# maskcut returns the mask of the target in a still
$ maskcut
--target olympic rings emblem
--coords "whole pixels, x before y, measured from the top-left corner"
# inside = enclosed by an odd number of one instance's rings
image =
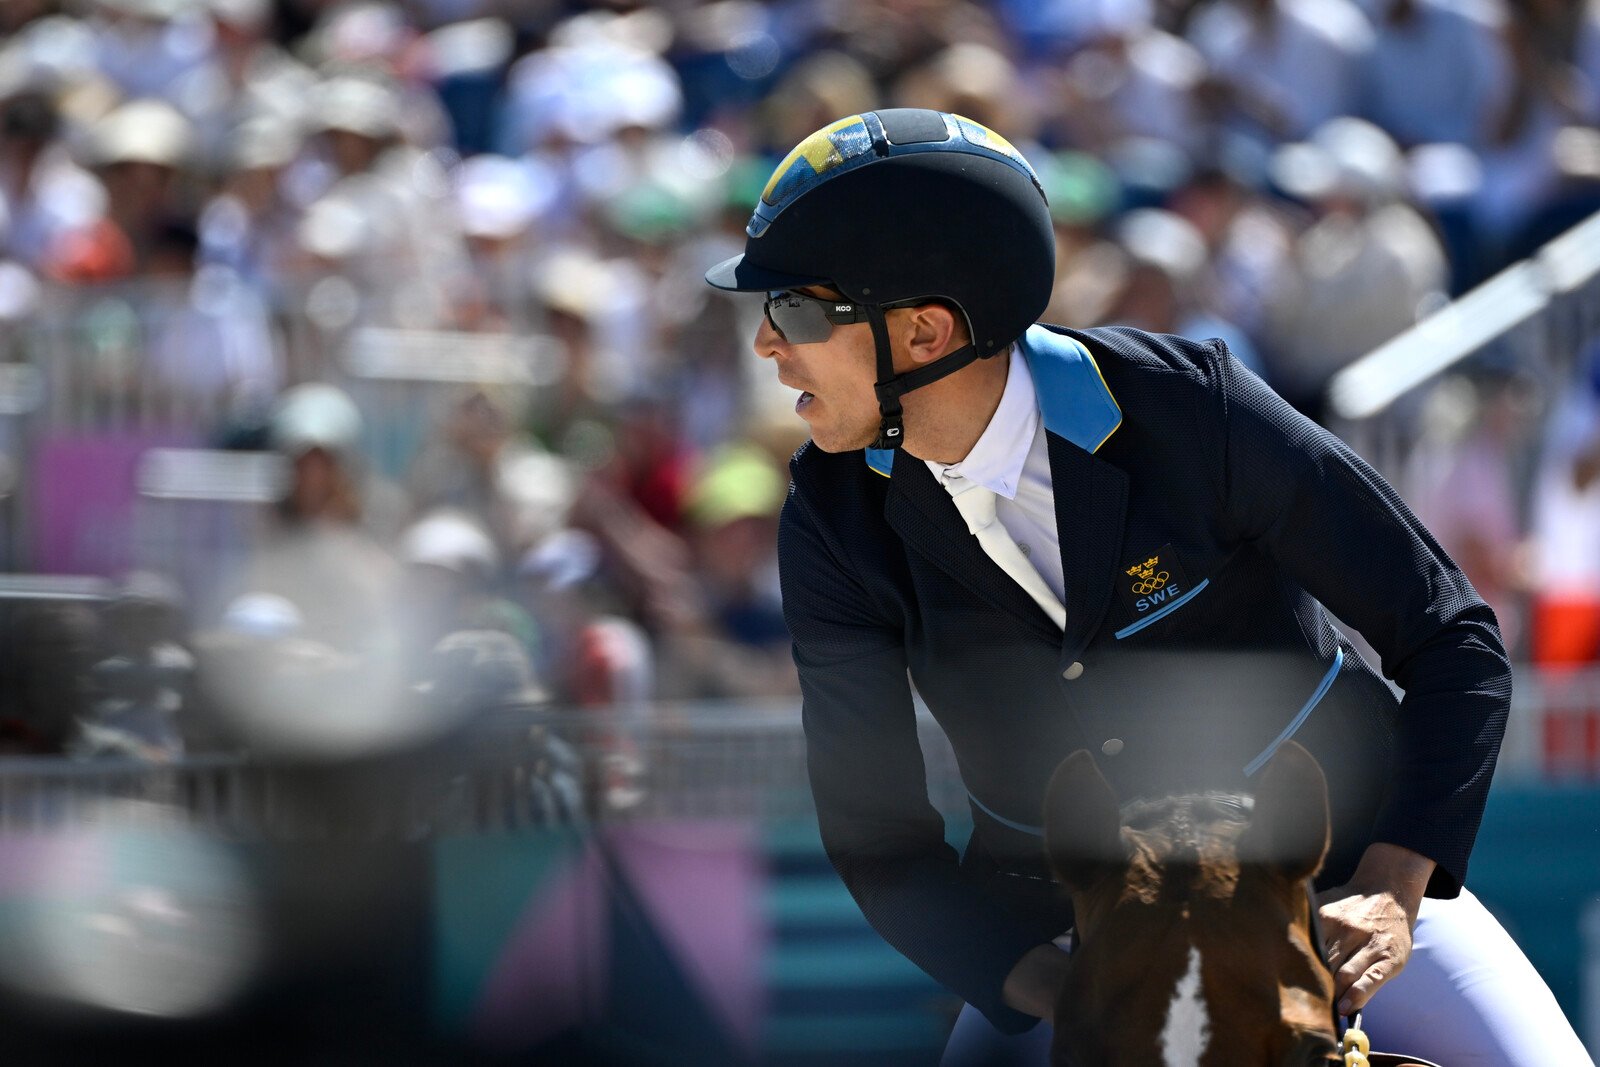
[[[1143,595],[1151,593],[1160,589],[1166,584],[1170,577],[1170,573],[1166,571],[1161,571],[1150,580],[1137,582],[1132,587],[1132,592],[1137,595]]]

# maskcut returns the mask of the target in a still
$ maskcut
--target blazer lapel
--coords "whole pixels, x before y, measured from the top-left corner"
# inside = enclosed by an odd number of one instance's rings
[[[1098,629],[1112,598],[1114,574],[1121,551],[1127,505],[1128,479],[1125,472],[1050,431],[1047,435],[1058,534],[1063,564],[1066,622],[1063,638],[1063,659],[1076,659]]]
[[[895,467],[885,506],[886,520],[905,542],[929,558],[949,576],[992,605],[1024,619],[1054,644],[1061,639],[1061,631],[1031,596],[982,550],[949,496],[923,462],[902,456]],[[1071,610],[1068,606],[1068,626],[1071,630]]]

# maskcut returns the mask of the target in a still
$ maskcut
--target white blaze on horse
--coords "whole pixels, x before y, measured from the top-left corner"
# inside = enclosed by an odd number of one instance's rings
[[[1087,752],[1074,753],[1054,772],[1045,807],[1045,842],[1050,864],[1074,901],[1077,941],[1055,1020],[1052,1063],[1076,1067],[1160,1064],[1164,1067],[1303,1067],[1343,1063],[1334,1026],[1332,976],[1324,964],[1312,925],[1310,879],[1320,867],[1329,845],[1329,815],[1324,775],[1311,755],[1294,743],[1285,744],[1264,772],[1255,799],[1211,792],[1136,803],[1123,809]]]

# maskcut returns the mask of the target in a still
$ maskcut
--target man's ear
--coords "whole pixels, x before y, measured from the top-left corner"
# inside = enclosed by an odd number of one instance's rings
[[[964,331],[955,313],[943,304],[931,303],[906,309],[905,328],[906,351],[915,363],[926,364],[945,355],[964,344]]]

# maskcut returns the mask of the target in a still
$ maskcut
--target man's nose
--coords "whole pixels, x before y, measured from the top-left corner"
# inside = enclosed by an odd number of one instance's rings
[[[787,343],[773,326],[769,318],[764,313],[760,320],[753,342],[754,351],[760,358],[775,358],[778,349]]]

